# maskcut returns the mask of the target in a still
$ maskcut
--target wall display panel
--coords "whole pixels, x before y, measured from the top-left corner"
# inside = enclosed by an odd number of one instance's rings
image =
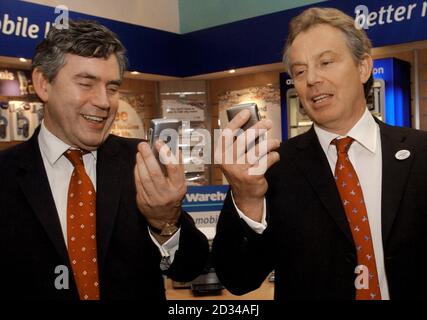
[[[205,81],[166,81],[160,83],[161,117],[171,119],[176,119],[181,121],[181,125],[179,135],[181,152],[183,161],[187,184],[191,186],[201,186],[209,184],[209,161],[206,161],[206,156],[211,150],[211,146],[205,135],[200,132],[207,132],[208,112],[206,85]]]
[[[129,138],[133,138],[146,139],[146,134],[142,119],[144,119],[144,95],[140,94],[126,93],[121,93],[119,101],[119,105],[115,120],[112,126],[111,133],[120,136]]]
[[[0,105],[0,142],[7,142],[11,141],[11,116],[10,112],[9,103],[7,102],[1,102]]]
[[[176,99],[162,99],[162,111],[163,117],[170,118],[174,118],[179,120],[188,121],[193,121],[202,122],[206,120],[205,114],[206,106],[206,102],[193,99],[181,98]]]
[[[29,139],[40,124],[43,118],[43,105],[35,94],[34,88],[32,84],[30,70],[11,68],[4,66],[0,67],[0,150],[4,149],[18,143]]]
[[[24,70],[5,68],[0,68],[0,96],[4,96],[17,97],[25,96],[29,94],[35,94],[34,88],[32,84],[30,71]]]

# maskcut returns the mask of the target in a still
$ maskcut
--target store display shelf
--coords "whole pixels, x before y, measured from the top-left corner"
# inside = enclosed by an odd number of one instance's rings
[[[0,142],[0,151],[2,151],[19,144],[23,142],[24,141],[11,141],[9,142]]]
[[[0,100],[9,100],[28,101],[32,100],[39,101],[39,99],[37,95],[35,94],[27,94],[29,95],[19,96],[6,96],[0,95]]]

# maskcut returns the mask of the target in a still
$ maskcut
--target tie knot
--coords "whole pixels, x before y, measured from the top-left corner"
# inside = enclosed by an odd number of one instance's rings
[[[64,154],[65,157],[71,162],[74,167],[81,166],[83,166],[83,154],[84,154],[88,153],[84,151],[79,149],[68,149]]]
[[[353,138],[349,137],[344,137],[346,138],[338,139],[334,139],[331,143],[335,145],[337,149],[337,153],[343,153],[347,154],[348,151],[350,147],[354,140]]]

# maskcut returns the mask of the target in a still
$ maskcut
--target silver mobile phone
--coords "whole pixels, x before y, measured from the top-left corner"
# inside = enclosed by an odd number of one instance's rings
[[[155,146],[155,141],[162,140],[166,144],[167,144],[173,154],[176,155],[178,149],[179,139],[179,128],[181,124],[180,120],[174,119],[166,119],[161,118],[157,119],[151,119],[150,127],[147,133],[147,138],[151,147],[152,151],[160,165],[161,168],[164,174],[166,173],[166,169],[159,159],[159,154]]]
[[[240,112],[245,109],[249,110],[251,115],[248,121],[242,126],[242,130],[247,130],[260,120],[260,116],[258,108],[256,103],[246,103],[242,104],[234,105],[226,110],[227,112],[228,121],[230,121]]]

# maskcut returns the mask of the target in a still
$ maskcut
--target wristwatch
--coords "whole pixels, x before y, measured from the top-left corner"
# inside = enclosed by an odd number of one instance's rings
[[[155,233],[161,236],[171,236],[180,228],[176,225],[178,224],[170,223],[166,223],[161,230],[150,225],[149,226],[150,230]]]

